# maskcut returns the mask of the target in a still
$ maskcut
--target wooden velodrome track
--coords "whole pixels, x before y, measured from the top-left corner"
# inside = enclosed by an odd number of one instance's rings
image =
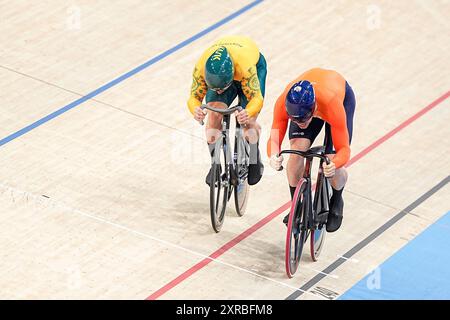
[[[246,1],[120,1],[14,1],[1,1],[0,36],[0,298],[39,299],[325,299],[338,297],[449,210],[450,191],[448,186],[450,138],[450,53],[450,1]],[[261,183],[252,188],[246,215],[239,219],[230,205],[222,231],[216,235],[209,224],[209,191],[203,180],[210,164],[202,127],[193,120],[186,107],[194,64],[205,47],[220,36],[230,34],[245,34],[256,40],[268,62],[267,94],[259,120],[263,128],[263,154],[271,123],[273,103],[288,82],[307,69],[316,66],[339,70],[353,87],[357,97],[349,181],[344,194],[346,215],[340,232],[327,235],[326,245],[318,262],[313,263],[305,252],[299,271],[293,279],[287,279],[284,270],[285,227],[281,221],[288,207],[289,194],[285,174],[272,171],[265,157],[266,169]]]

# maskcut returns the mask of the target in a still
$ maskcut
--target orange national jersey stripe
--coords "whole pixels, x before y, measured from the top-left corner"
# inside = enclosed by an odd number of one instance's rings
[[[337,71],[315,68],[305,72],[290,83],[276,101],[274,109],[274,114],[271,133],[267,147],[268,156],[278,153],[287,130],[289,119],[286,111],[285,102],[286,97],[289,90],[293,84],[302,80],[306,80],[312,83],[315,91],[317,107],[313,117],[318,117],[330,124],[333,143],[336,150],[336,155],[333,161],[338,169],[343,166],[348,162],[350,155],[349,137],[346,120],[346,114],[343,103],[345,96],[345,87],[346,81]]]

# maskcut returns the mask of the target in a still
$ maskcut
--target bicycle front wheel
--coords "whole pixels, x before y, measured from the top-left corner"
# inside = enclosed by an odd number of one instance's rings
[[[289,215],[286,240],[286,249],[285,262],[287,277],[292,278],[296,271],[297,271],[304,245],[308,237],[309,232],[307,224],[307,202],[306,191],[307,193],[308,184],[305,179],[301,179],[297,186],[292,202],[291,209]]]
[[[225,159],[225,155],[222,144],[220,145],[216,145],[215,159],[211,169],[210,198],[210,210],[212,226],[216,233],[220,232],[224,219],[227,203],[229,196],[229,179],[228,168]]]

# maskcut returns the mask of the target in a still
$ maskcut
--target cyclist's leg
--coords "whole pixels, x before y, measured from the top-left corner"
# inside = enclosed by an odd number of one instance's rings
[[[253,185],[259,182],[263,174],[264,167],[261,158],[259,147],[259,140],[261,129],[261,127],[257,121],[257,114],[256,116],[250,118],[244,130],[244,135],[250,146],[250,157],[249,176],[248,180],[250,185]],[[257,74],[260,86],[260,90],[263,98],[265,94],[265,86],[267,71],[266,61],[263,55],[260,52],[260,57],[256,66],[257,70]],[[248,103],[248,101],[239,83],[238,88],[239,104],[245,109]]]
[[[335,175],[329,180],[332,188],[332,194],[329,205],[329,213],[327,221],[326,228],[327,232],[333,232],[337,231],[340,227],[342,223],[343,217],[343,211],[344,203],[342,195],[344,187],[348,177],[348,173],[344,167],[335,170]],[[326,148],[326,154],[331,161],[334,159],[335,153],[332,142],[331,133],[331,128],[327,123],[325,132],[328,142]]]
[[[259,140],[261,129],[261,127],[257,121],[257,115],[250,117],[245,127],[243,127],[243,134],[245,138],[249,143],[250,147],[249,168],[248,177],[248,181],[249,185],[254,185],[258,183],[262,177],[263,173],[264,167],[262,163],[259,148]],[[239,84],[239,95],[239,105],[245,109],[248,102],[242,91],[242,90]]]
[[[214,149],[216,141],[221,137],[222,124],[222,120],[223,116],[217,113],[208,110],[208,115],[206,125],[206,136],[209,150],[211,157],[211,164],[214,158]],[[237,95],[237,91],[236,84],[232,84],[226,91],[221,94],[219,94],[212,90],[208,90],[206,96],[206,103],[213,107],[220,108],[225,108],[230,105]],[[210,170],[206,178],[206,183],[210,185],[211,170]]]
[[[342,167],[335,170],[335,175],[329,179],[331,185],[333,189],[333,194],[338,194],[340,190],[342,190],[346,183],[348,176],[346,168]],[[331,131],[330,125],[327,123],[325,127],[325,134],[327,138],[327,143],[326,147],[325,152],[328,158],[332,161],[336,153],[334,149],[332,140]]]
[[[286,171],[290,190],[291,198],[292,200],[297,185],[303,174],[304,168],[304,158],[298,155],[290,154],[289,159],[287,163],[287,167]],[[304,138],[294,138],[290,140],[290,149],[292,150],[305,151],[309,149],[311,145],[311,140]]]
[[[330,213],[327,225],[327,232],[333,232],[339,229],[342,222],[344,201],[343,200],[342,193],[348,178],[348,173],[346,168],[342,167],[338,169],[337,168],[334,177],[330,181],[333,191],[333,195],[330,201]],[[347,128],[349,136],[349,144],[351,143],[353,130],[353,119],[356,103],[354,92],[346,81],[346,92],[344,100],[344,106],[346,113]],[[332,160],[335,153],[333,146],[330,127],[327,123],[326,132],[328,139],[326,150],[328,157]]]
[[[319,133],[323,127],[324,121],[318,118],[313,118],[311,122],[307,128],[301,129],[298,125],[291,121],[289,127],[289,132],[290,146],[292,150],[305,151],[309,149]],[[303,157],[297,155],[289,154],[289,160],[287,164],[287,174],[292,198],[296,187],[299,181],[303,174],[304,168],[304,161]]]
[[[308,150],[323,127],[324,121],[318,118],[313,118],[307,128],[301,129],[297,124],[290,122],[289,130],[290,148],[293,150],[304,151]],[[296,187],[304,172],[304,158],[297,155],[290,154],[287,166],[287,175],[292,201]],[[289,214],[283,218],[283,223],[287,224]]]

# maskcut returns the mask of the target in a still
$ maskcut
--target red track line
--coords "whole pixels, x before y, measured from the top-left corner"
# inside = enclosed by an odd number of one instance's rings
[[[346,165],[348,167],[357,161],[390,138],[403,129],[416,120],[435,107],[445,100],[450,96],[450,91],[449,91],[440,97],[411,117],[389,132],[364,149],[356,155],[350,159]]]
[[[279,215],[290,207],[290,201],[279,208],[233,239],[214,252],[209,256],[201,261],[167,284],[155,292],[146,299],[149,300],[154,300],[156,299],[187,278],[210,263],[212,259],[216,259],[224,253],[249,236]]]
[[[258,230],[290,207],[290,201],[289,201],[245,231],[228,242],[210,255],[180,275],[176,278],[159,289],[149,296],[146,300],[155,300],[192,275],[210,263],[214,259],[216,259]],[[438,105],[449,97],[450,97],[450,91],[449,91],[440,97],[411,117],[406,120],[398,126],[374,142],[350,159],[346,166],[347,168],[386,141],[413,122]]]

